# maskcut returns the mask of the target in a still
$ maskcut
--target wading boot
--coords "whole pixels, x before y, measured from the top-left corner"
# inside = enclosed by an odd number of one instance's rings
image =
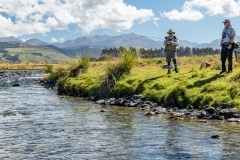
[[[175,73],[178,73],[178,69],[176,67],[175,69]]]
[[[171,74],[171,69],[168,69],[168,70],[167,74]]]
[[[222,74],[226,72],[226,70],[223,70],[219,73]]]

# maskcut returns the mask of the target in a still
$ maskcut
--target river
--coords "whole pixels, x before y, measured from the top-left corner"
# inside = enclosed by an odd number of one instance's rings
[[[97,159],[142,160],[183,159],[209,159],[213,160],[232,159],[240,159],[240,124],[236,123],[229,123],[222,121],[210,121],[207,123],[203,123],[188,121],[177,121],[167,119],[165,116],[161,115],[149,117],[144,115],[146,112],[132,108],[125,108],[110,106],[100,106],[89,101],[82,100],[79,98],[58,96],[54,91],[45,88],[35,83],[32,77],[24,77],[20,83],[20,87],[12,87],[9,82],[5,83],[1,83],[0,90],[0,159],[27,160],[52,159],[75,160],[84,159],[88,160]],[[211,139],[212,134],[220,134],[220,139]],[[104,108],[107,112],[99,112]]]

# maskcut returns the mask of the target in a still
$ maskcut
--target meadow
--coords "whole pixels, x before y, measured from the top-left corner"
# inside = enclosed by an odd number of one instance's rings
[[[198,56],[178,57],[179,73],[172,72],[172,74],[168,75],[167,70],[163,67],[166,63],[164,58],[152,58],[148,59],[136,58],[134,60],[128,57],[105,61],[86,62],[86,59],[84,65],[82,64],[83,60],[79,59],[74,62],[65,63],[60,66],[55,68],[48,78],[57,80],[58,93],[68,95],[85,97],[90,96],[96,96],[99,98],[105,98],[114,97],[116,98],[138,94],[145,100],[149,100],[166,105],[175,105],[181,107],[185,107],[189,104],[199,108],[203,108],[209,106],[217,107],[226,104],[232,107],[236,107],[240,108],[240,64],[234,60],[234,65],[232,73],[220,75],[221,68],[220,59],[220,55],[208,55],[206,56]]]

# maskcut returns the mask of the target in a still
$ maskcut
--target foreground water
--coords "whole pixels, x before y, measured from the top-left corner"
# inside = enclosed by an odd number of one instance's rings
[[[16,160],[20,159],[24,160],[28,159],[32,160],[37,159],[77,159],[128,159],[132,160],[151,159],[212,159],[240,159],[240,125],[237,123],[230,123],[218,121],[213,121],[206,123],[172,121],[160,115],[152,117],[144,116],[144,112],[133,108],[105,107],[106,112],[100,112],[102,107],[93,103],[76,98],[58,96],[54,91],[48,90],[28,79],[27,81],[23,81],[20,87],[11,87],[11,85],[4,85],[0,87],[0,159],[12,159]],[[212,134],[220,134],[220,139],[211,139]]]

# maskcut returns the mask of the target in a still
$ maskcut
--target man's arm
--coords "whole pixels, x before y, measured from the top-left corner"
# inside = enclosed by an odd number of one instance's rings
[[[232,27],[230,39],[230,43],[233,43],[234,41],[235,35],[235,31]]]
[[[178,38],[176,38],[174,44],[176,46],[180,45],[179,44],[179,42]]]
[[[235,35],[235,31],[232,27],[231,29],[233,29],[231,31],[230,40],[230,44],[228,48],[229,49],[233,48],[232,47],[232,43],[234,42]]]
[[[167,38],[166,36],[163,44],[165,47],[167,44]]]

